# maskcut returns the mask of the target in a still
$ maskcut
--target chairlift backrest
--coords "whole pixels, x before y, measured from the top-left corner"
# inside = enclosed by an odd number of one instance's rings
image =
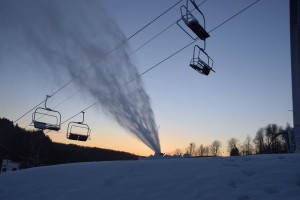
[[[86,140],[90,137],[87,135],[79,135],[78,140],[81,141],[88,141]]]

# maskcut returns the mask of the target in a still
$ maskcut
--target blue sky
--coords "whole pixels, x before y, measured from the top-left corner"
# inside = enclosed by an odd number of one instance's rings
[[[185,148],[190,142],[207,145],[216,139],[220,140],[226,150],[226,141],[232,137],[236,137],[242,142],[247,135],[254,136],[258,129],[265,126],[269,123],[275,123],[284,127],[288,121],[292,125],[292,113],[287,110],[292,109],[289,35],[289,8],[288,1],[276,0],[261,0],[257,4],[211,33],[211,37],[207,39],[206,51],[215,61],[214,68],[216,72],[206,77],[196,72],[188,66],[193,52],[193,45],[178,54],[142,76],[145,88],[151,99],[151,103],[159,130],[162,152],[171,152],[177,148]],[[10,42],[5,39],[5,30],[0,30],[0,39],[2,44],[1,53],[4,59],[0,63],[0,88],[2,97],[0,99],[0,117],[5,117],[14,120],[43,100],[46,94],[51,94],[67,82],[69,77],[59,78],[53,74],[51,70],[37,65],[32,56],[11,47]],[[153,152],[127,131],[122,128],[97,105],[89,109],[86,113],[86,121],[92,129],[92,140],[85,143],[75,142],[76,144],[101,147],[132,152],[137,154],[148,155]],[[157,0],[149,1],[127,0],[129,1],[104,0],[100,1],[111,17],[113,17],[127,38],[142,27],[178,1],[170,0],[161,1]],[[178,26],[174,25],[156,39],[131,56],[132,61],[141,73],[159,62],[192,41]],[[243,1],[233,0],[208,0],[201,7],[206,19],[206,27],[208,31],[212,29],[254,1],[248,0]],[[180,18],[179,5],[169,12],[129,41],[130,48],[134,50],[169,25]],[[57,108],[63,115],[63,121],[95,102],[84,91],[75,95]],[[55,106],[76,92],[79,88],[75,84],[71,84],[48,101],[50,107]],[[50,133],[49,136],[55,141],[70,143],[65,137],[66,125],[59,133]],[[25,127],[30,123],[31,115],[27,115],[18,122],[21,127]],[[0,20],[6,27],[9,20]],[[200,41],[194,44],[203,45]]]

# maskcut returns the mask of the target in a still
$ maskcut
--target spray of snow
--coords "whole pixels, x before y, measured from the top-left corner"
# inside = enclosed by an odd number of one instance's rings
[[[137,69],[129,58],[128,54],[129,48],[124,35],[114,20],[105,10],[99,1],[93,0],[86,1],[78,0],[67,1],[61,0],[27,0],[26,2],[17,0],[9,1],[1,0],[0,3],[1,12],[0,17],[1,28],[0,33],[0,52],[5,54],[4,59],[13,60],[17,57],[28,65],[32,65],[33,62],[40,63],[39,67],[45,67],[42,71],[49,71],[56,76],[63,76],[59,78],[65,80],[66,74],[91,97],[99,101],[104,111],[115,119],[120,125],[133,134],[155,152],[160,152],[160,144],[156,127],[156,124],[149,97],[145,91]],[[118,48],[112,51],[117,45]]]

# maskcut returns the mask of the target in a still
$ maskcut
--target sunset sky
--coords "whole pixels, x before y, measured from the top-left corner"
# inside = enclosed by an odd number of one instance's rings
[[[293,124],[292,112],[287,111],[292,109],[289,24],[289,1],[277,0],[262,0],[227,23],[211,32],[206,44],[206,51],[214,60],[214,72],[205,77],[188,66],[192,56],[194,44],[187,48],[146,73],[141,78],[149,97],[159,131],[159,135],[162,153],[170,153],[178,148],[183,149],[193,142],[197,145],[209,145],[215,140],[221,140],[223,147],[222,153],[226,156],[226,141],[234,136],[243,142],[247,135],[254,137],[258,129],[270,123],[275,123],[284,127],[288,123]],[[26,25],[17,13],[13,14],[14,10],[9,7],[7,1],[0,0],[0,51],[1,55],[0,64],[0,116],[14,121],[42,101],[46,95],[51,94],[71,80],[70,76],[64,75],[64,65],[53,66],[43,61],[31,51],[32,46],[18,41],[22,37],[23,29]],[[142,155],[149,155],[154,152],[128,131],[123,128],[98,104],[86,110],[85,121],[91,128],[91,140],[84,143],[66,140],[67,122],[63,125],[61,131],[48,133],[52,141],[120,150]],[[104,13],[118,25],[126,39],[177,2],[173,0],[142,0],[100,0],[103,9],[98,12]],[[140,74],[157,64],[192,41],[193,40],[175,24],[148,44],[130,56],[131,61],[137,68]],[[56,109],[62,114],[62,122],[94,103],[96,99],[92,98],[76,84],[71,83],[48,100],[48,107],[52,108],[60,104]],[[199,7],[205,15],[207,32],[212,30],[227,19],[255,1],[256,0],[208,0]],[[176,21],[180,18],[180,6],[186,3],[182,1],[173,9],[128,41],[129,54],[138,48],[152,37]],[[31,113],[17,122],[20,127],[30,129]],[[100,22],[94,26],[105,29],[111,23],[95,19],[92,23]],[[60,1],[63,13],[72,18],[72,14],[68,15],[68,6],[64,6],[64,1]],[[38,7],[31,6],[32,13],[39,13]],[[91,7],[94,1],[85,1],[87,8]],[[15,4],[24,4],[28,1],[14,0]],[[21,20],[20,27],[13,22],[17,19]],[[81,121],[80,115],[70,120]],[[203,41],[198,41],[194,43],[203,47]],[[78,0],[73,4],[83,5],[82,1]],[[46,34],[44,40],[47,45],[48,38]],[[82,8],[78,6],[78,16]],[[115,57],[116,62],[123,58]],[[91,10],[97,16],[96,9]],[[84,30],[72,30],[76,33]],[[198,4],[203,1],[195,0]],[[33,3],[39,1],[29,0]]]

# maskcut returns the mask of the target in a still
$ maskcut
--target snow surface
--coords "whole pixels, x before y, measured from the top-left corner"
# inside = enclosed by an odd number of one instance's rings
[[[264,155],[233,157],[185,158],[152,160],[122,161],[78,163],[34,168],[7,173],[0,174],[0,200],[63,200],[67,199],[78,200],[85,199],[89,200],[106,199],[141,199],[145,200],[170,199],[170,200],[207,199],[211,200],[218,199],[242,200],[259,199],[267,200],[280,199],[291,199],[300,200],[300,154],[279,154],[275,155]]]

